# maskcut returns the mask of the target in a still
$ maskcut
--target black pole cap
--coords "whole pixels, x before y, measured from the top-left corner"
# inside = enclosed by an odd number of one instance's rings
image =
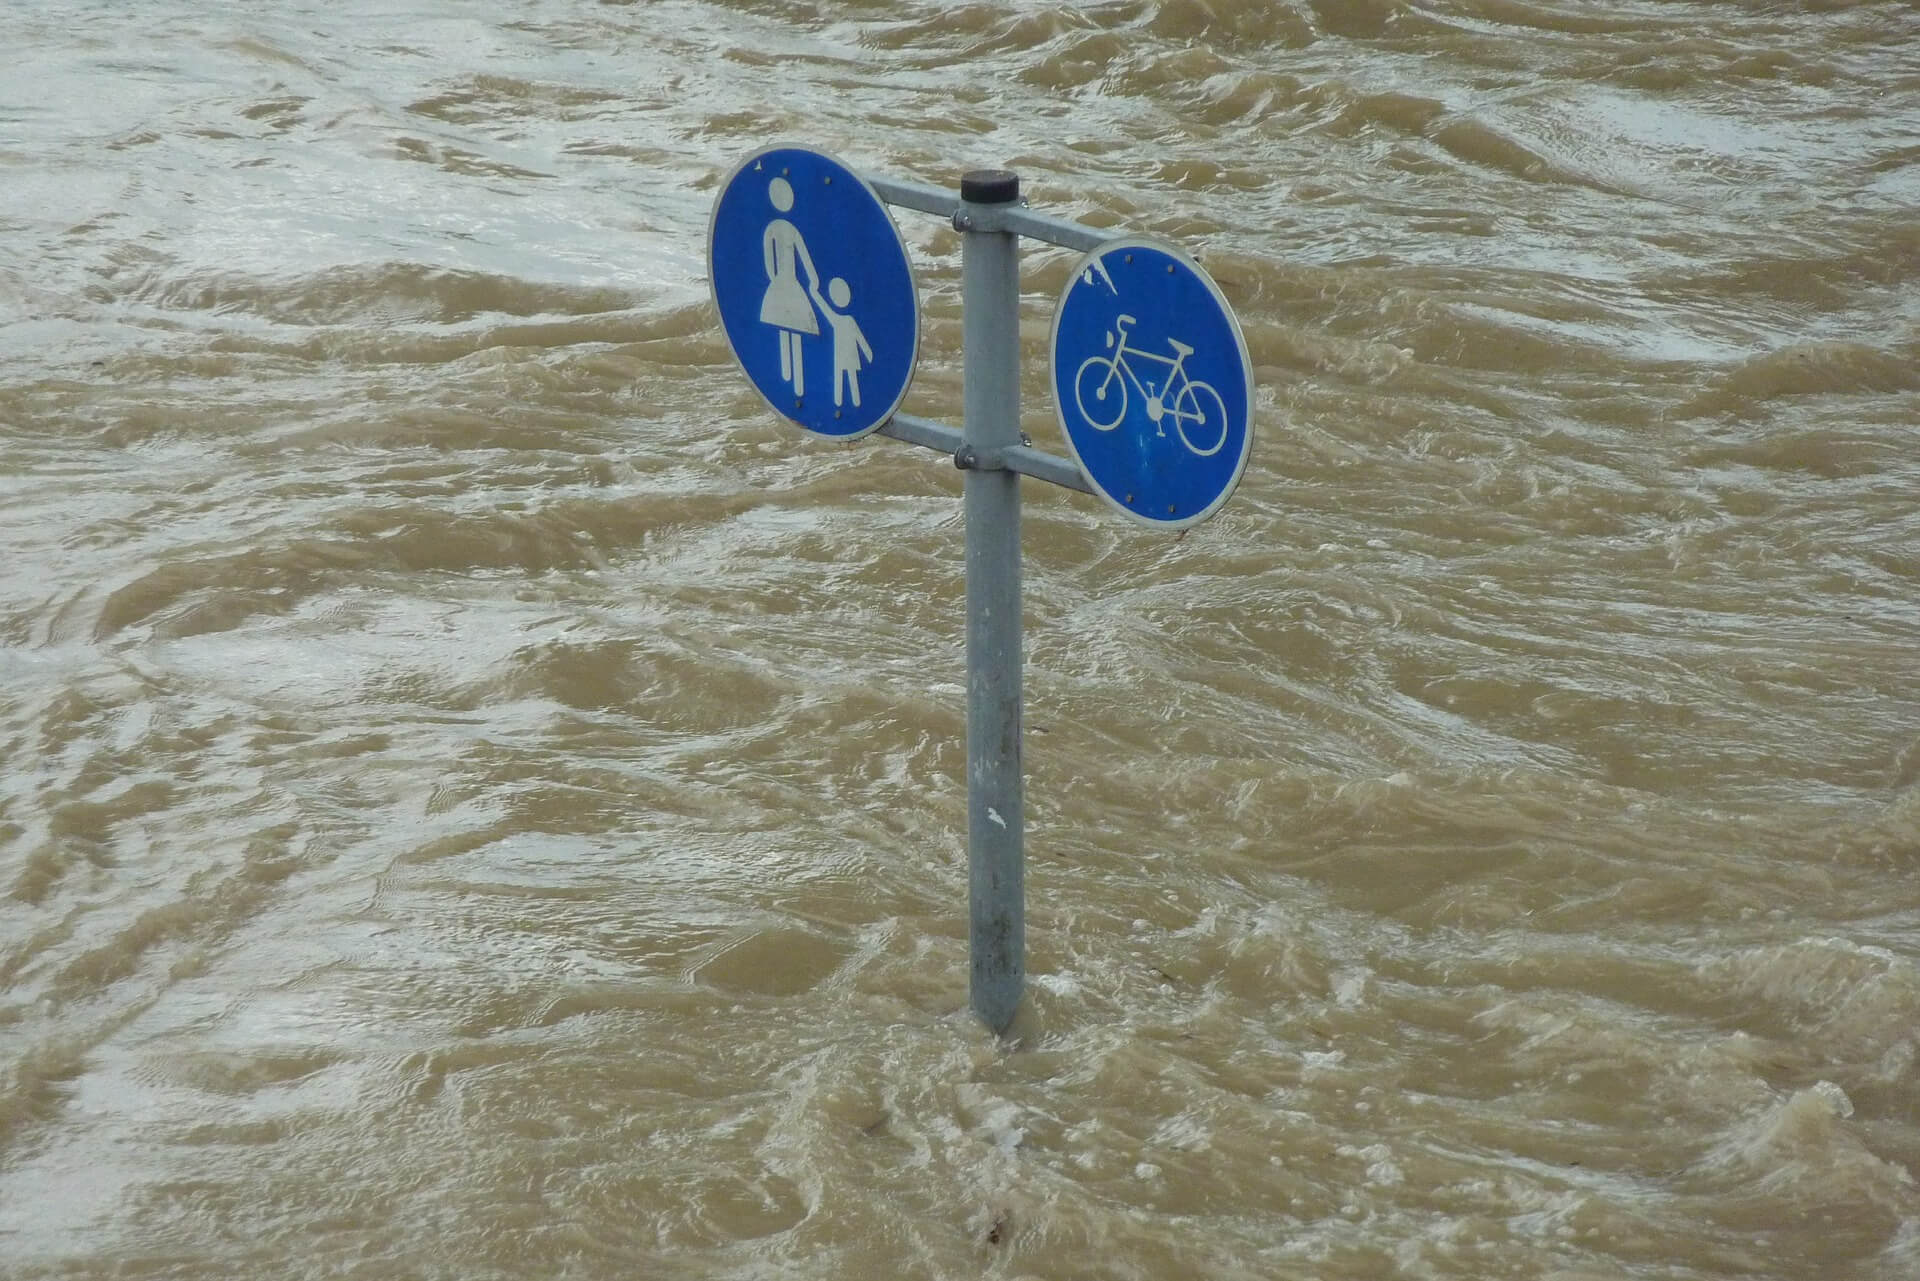
[[[1017,173],[1007,170],[977,170],[966,173],[961,179],[960,194],[963,201],[981,204],[1011,203],[1019,199],[1019,178]]]

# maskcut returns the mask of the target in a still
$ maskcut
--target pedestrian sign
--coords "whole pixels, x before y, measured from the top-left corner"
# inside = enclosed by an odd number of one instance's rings
[[[778,414],[813,432],[843,440],[876,430],[896,412],[910,383],[918,351],[918,300],[904,243],[883,201],[858,174],[826,154],[802,148],[769,147],[745,158],[723,184],[711,216],[708,251],[710,284],[728,342],[752,385]]]
[[[1237,484],[1251,455],[1252,366],[1241,331],[1223,295],[1201,268],[1177,250],[1152,240],[1129,238],[1108,242],[1089,253],[1075,269],[1056,309],[1051,342],[1051,372],[1057,413],[1070,450],[1095,491],[1121,513],[1150,526],[1181,529],[1217,512]]]

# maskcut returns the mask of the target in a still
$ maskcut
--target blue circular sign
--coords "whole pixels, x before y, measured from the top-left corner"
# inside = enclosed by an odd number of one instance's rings
[[[1054,317],[1051,352],[1055,406],[1070,450],[1096,492],[1124,515],[1154,527],[1179,529],[1206,519],[1222,506],[1244,473],[1251,450],[1252,369],[1244,338],[1225,298],[1200,267],[1170,245],[1130,237],[1107,243],[1083,257],[1065,289]]]
[[[887,422],[903,401],[918,356],[918,296],[904,243],[882,200],[859,175],[832,157],[802,148],[770,147],[746,157],[724,182],[711,215],[708,254],[710,283],[729,345],[754,387],[777,413],[810,431],[840,440],[863,436]]]

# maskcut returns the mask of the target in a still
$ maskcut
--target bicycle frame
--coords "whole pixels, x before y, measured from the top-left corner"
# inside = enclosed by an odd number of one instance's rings
[[[1184,369],[1184,360],[1191,350],[1183,344],[1173,343],[1177,356],[1169,357],[1129,346],[1127,342],[1128,332],[1137,319],[1123,313],[1115,319],[1116,346],[1111,359],[1116,372],[1123,371],[1149,405],[1156,407],[1172,402],[1176,379],[1192,382]],[[1128,360],[1129,356],[1144,358],[1170,367],[1167,377],[1157,392],[1144,382]],[[1166,434],[1159,424],[1161,413],[1149,411],[1160,435]]]

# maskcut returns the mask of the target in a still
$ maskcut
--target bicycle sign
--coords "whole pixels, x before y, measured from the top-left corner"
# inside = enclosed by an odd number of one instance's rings
[[[1056,310],[1052,339],[1052,374],[1057,412],[1070,450],[1096,492],[1124,515],[1154,527],[1180,529],[1217,512],[1239,481],[1250,454],[1253,381],[1244,339],[1223,295],[1201,269],[1177,250],[1154,241],[1124,238],[1099,247],[1079,263]]]
[[[1182,442],[1195,456],[1206,457],[1216,453],[1226,441],[1227,424],[1224,400],[1209,383],[1194,381],[1184,370],[1184,361],[1195,349],[1175,339],[1168,339],[1172,358],[1127,347],[1129,328],[1138,323],[1135,317],[1121,313],[1105,338],[1110,349],[1119,344],[1110,356],[1091,356],[1081,365],[1074,382],[1076,404],[1088,425],[1099,431],[1112,431],[1126,415],[1129,404],[1129,384],[1142,399],[1147,416],[1164,438],[1166,421],[1171,420]],[[1171,366],[1158,384],[1142,380],[1128,357]]]

